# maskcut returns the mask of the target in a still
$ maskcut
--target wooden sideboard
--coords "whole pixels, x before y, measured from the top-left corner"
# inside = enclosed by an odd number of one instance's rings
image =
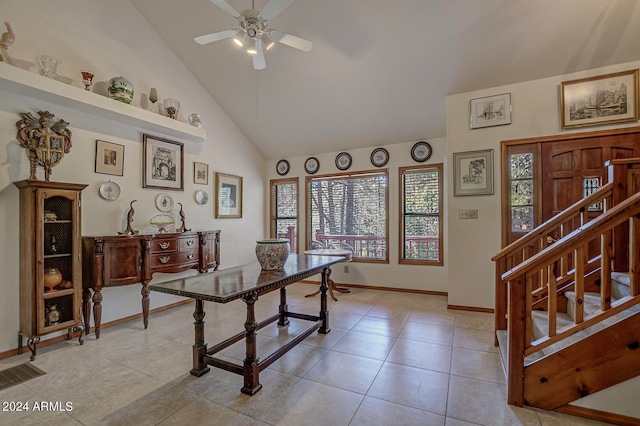
[[[155,272],[174,273],[196,268],[200,274],[218,268],[220,259],[219,251],[220,237],[220,230],[205,231],[159,234],[147,234],[128,236],[114,236],[82,237],[83,279],[83,310],[85,333],[89,335],[90,327],[91,301],[93,303],[93,310],[96,338],[100,338],[100,333],[103,295],[101,291],[103,287],[128,285],[141,283],[142,307],[144,327],[148,328],[149,300],[148,284]]]

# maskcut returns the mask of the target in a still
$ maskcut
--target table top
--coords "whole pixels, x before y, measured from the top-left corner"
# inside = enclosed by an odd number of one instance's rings
[[[245,265],[156,284],[149,285],[150,290],[202,300],[224,303],[241,298],[253,292],[263,294],[319,273],[333,264],[343,262],[346,258],[339,256],[327,256],[303,255],[291,254],[288,258],[282,271],[264,271],[258,262]]]

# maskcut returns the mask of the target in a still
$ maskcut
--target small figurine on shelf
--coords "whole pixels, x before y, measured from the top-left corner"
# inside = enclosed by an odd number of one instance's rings
[[[177,203],[179,206],[180,204],[179,216],[181,221],[181,225],[180,228],[176,229],[176,232],[187,232],[192,230],[190,229],[186,229],[185,216],[184,212],[183,211],[183,207],[181,203]]]
[[[90,91],[90,87],[92,86],[93,82],[94,73],[90,71],[86,70],[81,70],[82,80],[83,85],[84,83],[85,89],[86,91]]]
[[[57,252],[57,240],[55,236],[56,235],[52,235],[50,239],[49,250],[51,254],[56,254]]]
[[[130,204],[130,210],[127,215],[127,226],[124,232],[117,231],[119,235],[135,235],[139,233],[139,231],[132,228],[131,223],[133,222],[133,218],[135,211],[132,204],[138,200],[133,200]]]
[[[0,37],[0,61],[5,61],[9,64],[13,65],[13,61],[11,57],[10,57],[8,53],[7,48],[12,45],[15,40],[15,35],[13,31],[9,22],[4,22],[8,32],[3,33]]]
[[[46,324],[48,326],[54,325],[59,323],[60,319],[60,311],[58,311],[56,303],[51,305],[45,308],[45,312]]]

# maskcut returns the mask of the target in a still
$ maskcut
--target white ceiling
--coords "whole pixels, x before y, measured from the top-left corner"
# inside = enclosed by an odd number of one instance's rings
[[[309,54],[280,44],[266,53],[267,68],[260,71],[253,70],[251,58],[227,39],[201,47],[192,40],[196,36],[237,27],[236,20],[207,0],[130,0],[229,116],[267,159],[298,156],[419,140],[445,136],[445,100],[447,95],[570,73],[640,59],[640,0],[298,0],[270,21],[270,27],[310,40],[315,44]],[[250,8],[252,0],[227,0],[237,11]],[[268,0],[255,0],[256,9],[261,10]]]

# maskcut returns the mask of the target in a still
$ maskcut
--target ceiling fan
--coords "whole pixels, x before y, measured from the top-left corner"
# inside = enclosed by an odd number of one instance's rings
[[[238,20],[240,29],[230,29],[193,38],[195,42],[202,45],[229,38],[233,38],[234,43],[240,47],[245,47],[248,53],[252,55],[254,69],[258,70],[266,68],[266,63],[264,51],[270,49],[277,42],[307,52],[314,46],[312,42],[302,38],[275,30],[268,27],[268,22],[291,4],[295,0],[270,0],[261,11],[255,10],[255,0],[252,0],[252,8],[239,12],[224,0],[209,0],[215,5]]]

